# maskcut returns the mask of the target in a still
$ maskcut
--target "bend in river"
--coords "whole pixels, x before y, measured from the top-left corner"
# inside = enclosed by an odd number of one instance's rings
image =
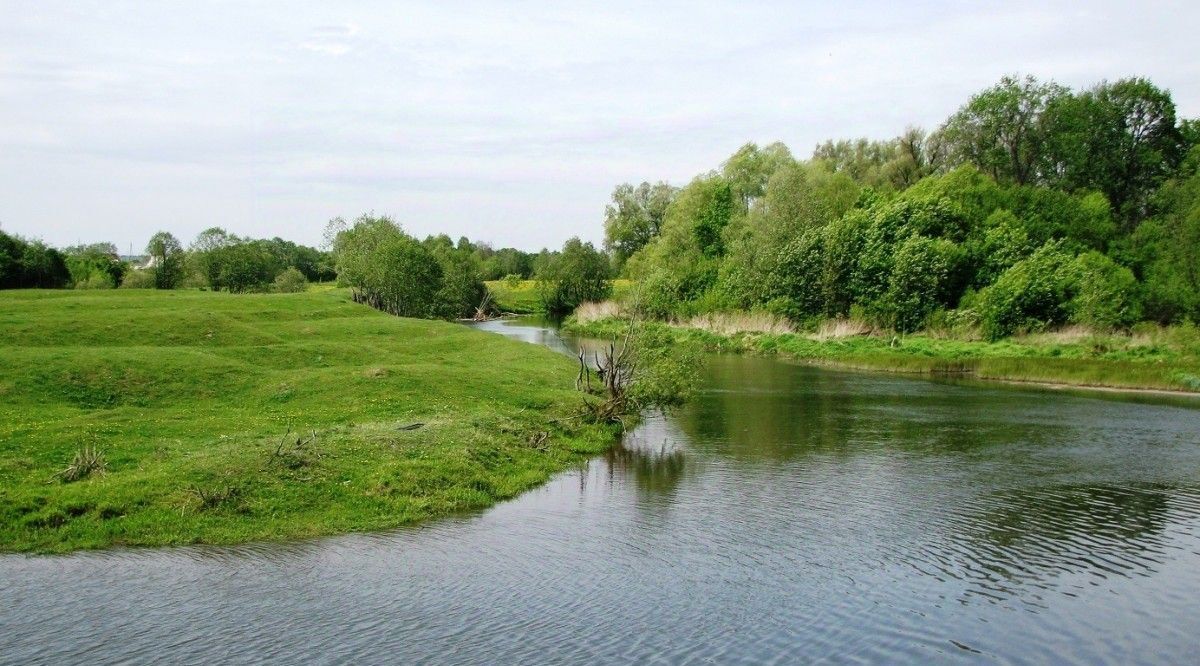
[[[0,567],[0,663],[232,661],[525,663],[536,662],[690,662],[753,663],[821,660],[1185,663],[1200,647],[1200,410],[1186,404],[947,383],[809,368],[761,358],[716,356],[709,362],[700,396],[677,414],[650,416],[612,452],[529,493],[482,513],[389,532],[300,543],[101,552],[58,557],[3,556]],[[481,327],[572,353],[575,345],[545,326],[493,321]]]

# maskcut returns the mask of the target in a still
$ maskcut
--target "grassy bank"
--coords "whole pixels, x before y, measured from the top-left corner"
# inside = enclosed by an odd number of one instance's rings
[[[983,379],[1061,384],[1074,386],[1200,392],[1200,332],[1194,327],[1182,327],[1137,335],[1047,334],[1016,337],[992,343],[941,338],[928,335],[895,336],[862,334],[831,337],[790,332],[716,332],[700,327],[652,323],[647,326],[663,327],[679,338],[693,340],[711,351],[778,355],[805,362],[847,368],[919,374],[958,375]],[[623,331],[625,325],[620,319],[608,318],[582,323],[573,317],[564,324],[572,333],[609,338]]]
[[[525,280],[513,282],[502,280],[496,280],[485,283],[497,306],[502,312],[520,314],[533,314],[543,312],[544,308],[537,290],[537,280]],[[613,281],[613,298],[618,300],[624,297],[632,285],[630,280],[619,279]]]
[[[400,319],[351,303],[343,291],[250,295],[124,290],[103,292],[0,291],[0,550],[53,552],[118,545],[156,545],[286,539],[385,528],[488,505],[517,494],[610,444],[614,433],[599,428],[555,425],[551,421],[578,408],[572,361],[550,351],[448,323]],[[87,463],[63,475],[80,451],[99,451],[104,467],[71,482],[64,478],[87,470]]]

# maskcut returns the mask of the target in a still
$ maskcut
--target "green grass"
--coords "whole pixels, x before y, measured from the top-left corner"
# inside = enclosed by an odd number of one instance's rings
[[[511,284],[503,280],[498,280],[485,283],[499,309],[504,312],[520,314],[531,314],[543,312],[544,307],[538,294],[536,280],[524,280]],[[625,296],[632,286],[632,281],[624,279],[613,280],[613,298],[619,300]]]
[[[647,325],[665,327],[679,338],[697,342],[712,351],[777,355],[810,363],[857,369],[936,375],[956,375],[996,380],[1051,383],[1075,386],[1200,392],[1200,333],[1193,327],[1182,327],[1150,336],[1095,335],[1059,341],[1052,335],[1012,338],[992,343],[913,335],[900,337],[864,335],[819,341],[800,333],[720,335],[704,330],[653,323]],[[566,327],[577,334],[610,337],[623,331],[626,323],[613,319],[580,324],[568,318]]]
[[[343,291],[325,289],[298,294],[227,295],[204,292],[106,291],[0,291],[0,550],[46,552],[125,545],[140,546],[289,539],[392,527],[446,514],[485,507],[531,487],[611,444],[613,432],[557,419],[578,408],[571,361],[548,350],[454,324],[394,318],[350,302]],[[100,463],[78,467],[81,452],[102,457]]]

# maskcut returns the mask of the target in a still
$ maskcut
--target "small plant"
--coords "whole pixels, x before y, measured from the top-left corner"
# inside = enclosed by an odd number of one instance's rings
[[[268,467],[277,464],[286,469],[295,470],[305,467],[313,463],[320,454],[313,449],[319,438],[315,430],[311,431],[309,437],[299,436],[293,437],[289,428],[270,455],[268,462]]]
[[[107,468],[107,462],[102,452],[95,446],[85,446],[76,452],[70,464],[56,475],[61,480],[68,483],[86,478],[94,474],[101,475],[105,473]]]
[[[199,486],[192,486],[187,490],[198,499],[198,508],[202,510],[215,509],[238,497],[241,493],[240,489],[235,486],[221,486],[213,488],[207,488]]]

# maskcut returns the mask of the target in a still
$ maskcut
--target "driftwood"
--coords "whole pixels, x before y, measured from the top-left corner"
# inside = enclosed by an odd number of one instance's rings
[[[588,404],[597,420],[621,422],[621,418],[628,411],[627,390],[634,382],[639,365],[631,343],[633,336],[635,322],[632,322],[623,339],[619,340],[614,339],[606,348],[598,352],[593,352],[590,365],[584,350],[580,349],[577,356],[580,366],[576,381],[576,388],[592,394],[591,375],[595,373],[601,385],[605,401],[599,404]]]

